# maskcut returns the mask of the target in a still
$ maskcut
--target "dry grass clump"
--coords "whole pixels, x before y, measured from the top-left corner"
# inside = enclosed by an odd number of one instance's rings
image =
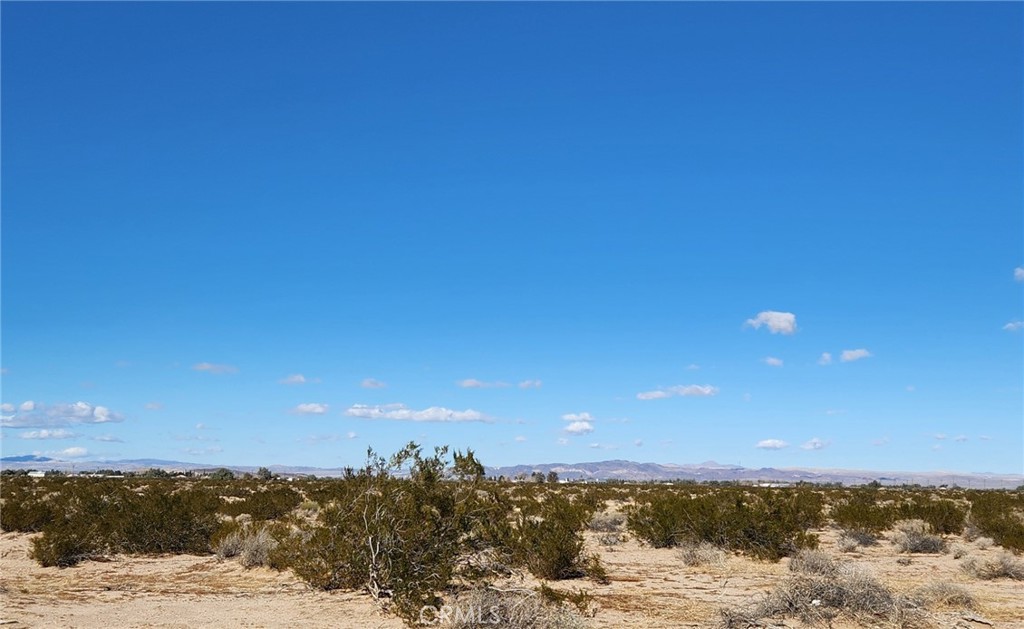
[[[1024,580],[1024,561],[1009,552],[1003,552],[995,558],[984,560],[969,556],[961,565],[962,570],[973,577],[985,580],[989,580],[1001,578],[1008,578],[1016,580]]]
[[[465,592],[449,605],[425,609],[421,614],[421,624],[433,624],[452,629],[476,629],[482,626],[498,626],[510,629],[581,629],[586,626],[584,618],[569,607],[545,602],[536,591],[524,589],[505,590],[490,587],[475,589]]]
[[[981,550],[985,550],[992,547],[994,544],[993,538],[981,536],[976,538],[974,542],[977,548]]]
[[[970,549],[967,545],[960,543],[955,543],[950,545],[948,549],[952,555],[954,559],[960,559],[968,555]]]
[[[244,526],[236,530],[231,531],[214,544],[214,551],[220,560],[238,556],[242,565],[247,568],[270,565],[270,554],[277,547],[278,543],[266,527],[258,527]]]
[[[789,565],[789,571],[802,574],[827,576],[836,574],[840,564],[831,556],[825,552],[816,550],[804,549],[791,558]]]
[[[854,552],[858,547],[865,546],[872,546],[877,544],[877,537],[869,531],[858,529],[844,529],[841,533],[837,541],[837,547],[842,552]]]
[[[708,542],[702,542],[698,544],[689,543],[681,545],[680,556],[684,564],[688,566],[719,565],[725,562],[727,558],[727,553],[722,549]]]
[[[872,624],[883,622],[896,627],[914,627],[923,623],[925,615],[919,602],[909,597],[899,596],[868,573],[847,564],[840,564],[832,574],[799,574],[787,580],[759,601],[746,607],[721,611],[722,618],[719,626],[727,629],[763,626],[766,619],[784,617],[796,618],[805,624],[830,626],[835,619],[842,617],[858,624]]]
[[[608,533],[603,533],[598,536],[598,542],[603,546],[610,550],[614,547],[617,546],[626,540],[626,536],[618,532],[606,532]]]
[[[914,597],[924,605],[930,608],[940,607],[950,609],[962,609],[973,610],[976,606],[976,600],[967,589],[959,585],[947,582],[933,582],[920,587],[914,593]]]
[[[931,533],[931,526],[924,521],[916,520],[905,520],[895,523],[896,532],[892,537],[892,543],[898,547],[901,552],[912,553],[940,553],[944,551],[946,544],[942,537]]]
[[[604,532],[608,533],[620,531],[626,520],[625,515],[615,512],[600,512],[593,515],[588,525],[590,530],[596,532]]]

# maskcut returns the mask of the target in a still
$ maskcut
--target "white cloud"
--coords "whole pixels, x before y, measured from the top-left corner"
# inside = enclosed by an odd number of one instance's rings
[[[766,439],[758,442],[754,447],[761,449],[768,449],[775,450],[787,448],[789,444],[787,442],[777,439]]]
[[[593,425],[588,421],[574,421],[564,428],[564,432],[574,435],[581,435],[590,433],[594,430]]]
[[[522,443],[527,441],[527,437],[520,435],[519,435],[514,438],[514,441],[518,443]]]
[[[641,392],[636,395],[637,399],[641,400],[662,399],[677,396],[686,396],[705,397],[717,395],[719,391],[717,387],[710,385],[700,385],[693,384],[689,385],[677,385],[669,387],[665,387],[652,391]]]
[[[87,456],[88,452],[86,448],[78,446],[70,447],[60,451],[57,455],[69,458],[77,458]]]
[[[576,413],[562,414],[561,419],[568,421],[592,421],[593,419],[592,415],[588,412],[584,412],[580,413]]]
[[[466,388],[500,388],[509,387],[508,383],[499,381],[491,382],[487,382],[472,378],[459,381],[456,383],[459,387]]]
[[[95,441],[114,443],[124,443],[124,440],[118,437],[110,435],[102,435],[91,438]]]
[[[279,383],[289,385],[299,384],[303,384],[307,382],[306,377],[302,374],[291,374],[280,380],[279,379]]]
[[[378,380],[374,378],[366,378],[361,381],[360,385],[362,388],[373,389],[379,389],[384,388],[388,385],[382,381]]]
[[[1002,329],[1007,331],[1014,332],[1021,330],[1024,326],[1024,321],[1020,320],[1015,320],[1017,321],[1012,321],[1004,325]]]
[[[931,449],[934,451],[938,451],[942,450],[942,445],[940,444],[936,444],[931,447]]]
[[[237,373],[238,371],[237,367],[225,364],[217,364],[206,362],[201,362],[192,367],[193,370],[216,374],[230,374]]]
[[[195,429],[198,430],[203,430],[207,429],[207,427],[204,423],[200,422],[196,424],[195,425]]]
[[[358,435],[357,433],[353,431],[349,431],[345,434],[346,438],[350,440],[355,439],[359,436]]]
[[[699,365],[694,363],[690,363],[692,364],[687,365],[686,369],[689,370],[693,371],[701,369]]]
[[[782,367],[784,363],[783,364],[783,360],[775,357],[767,357],[762,360],[766,365],[774,367]]]
[[[954,441],[962,443],[968,441],[968,437],[965,435],[959,435],[955,437],[954,436]]]
[[[860,348],[861,349],[843,350],[840,356],[841,362],[851,362],[870,357],[873,355],[866,349]]]
[[[1024,267],[1016,267],[1014,270],[1014,280],[1020,282],[1024,282]]]
[[[800,447],[805,450],[819,450],[824,448],[831,444],[830,443],[819,438],[815,437],[802,444]]]
[[[984,441],[988,441],[992,439],[992,437],[988,435],[981,435],[980,434],[979,439]]]
[[[435,406],[420,410],[409,409],[403,404],[372,405],[355,404],[345,411],[345,415],[365,419],[387,419],[403,421],[426,422],[468,422],[472,421],[489,422],[490,418],[478,411],[471,409],[460,411]]]
[[[557,440],[557,444],[562,446],[567,445],[570,443],[568,439],[564,438],[558,438]]]
[[[0,407],[0,411],[6,413],[10,413],[15,411],[15,406],[10,403],[3,403]]]
[[[947,439],[947,435],[943,433],[939,433],[934,435],[934,438],[938,440],[943,440]]]
[[[53,427],[114,422],[118,422],[124,420],[120,415],[103,406],[96,406],[80,401],[72,404],[61,404],[49,405],[33,402],[26,402],[20,405],[19,409],[11,415],[3,415],[0,424],[4,427]]]
[[[297,414],[325,414],[328,410],[329,406],[327,404],[315,403],[300,403],[290,412]]]
[[[644,443],[643,440],[639,439],[637,439],[633,441],[634,445],[638,447],[642,447]]]
[[[603,444],[595,442],[596,443],[590,443],[588,447],[592,449],[614,450],[617,449],[617,446],[608,444]]]
[[[529,380],[524,380],[518,383],[518,387],[522,389],[537,388],[541,388],[542,384],[542,381],[538,379],[527,379]]]
[[[796,332],[797,328],[795,314],[786,312],[770,311],[762,311],[755,318],[746,320],[745,325],[757,329],[765,325],[771,334],[779,334],[790,335]]]
[[[147,410],[160,410],[163,408],[163,404],[159,402],[150,402],[145,404],[144,408]]]
[[[823,352],[817,361],[819,365],[825,366],[832,364],[832,357],[831,353],[827,352]]]
[[[18,435],[23,439],[65,439],[78,437],[78,434],[62,428],[44,429],[25,432]]]

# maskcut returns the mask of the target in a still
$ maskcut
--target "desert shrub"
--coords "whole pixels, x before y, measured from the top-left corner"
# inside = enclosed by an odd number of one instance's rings
[[[320,589],[363,589],[407,620],[415,617],[423,606],[440,605],[440,592],[450,585],[456,573],[461,553],[478,550],[478,534],[473,525],[479,521],[500,521],[508,517],[498,511],[499,503],[481,487],[483,468],[470,453],[455,453],[452,471],[446,471],[446,448],[438,448],[432,457],[424,457],[414,443],[387,460],[369,451],[367,466],[359,472],[352,471],[330,488],[323,488],[317,495],[326,501],[314,523],[303,523],[289,533],[277,536],[281,545],[269,553],[271,565],[289,565],[300,578]],[[405,469],[408,478],[397,477]]]
[[[597,532],[616,532],[620,530],[626,519],[624,514],[612,512],[602,512],[600,513],[595,513],[591,519],[589,525],[589,530]]]
[[[765,626],[764,619],[784,617],[796,618],[806,624],[831,625],[833,620],[844,617],[858,624],[874,624],[880,621],[897,627],[912,626],[922,618],[918,603],[908,598],[899,596],[867,573],[848,565],[841,565],[834,573],[827,575],[798,575],[790,578],[758,601],[745,607],[722,610],[721,627],[731,628]]]
[[[895,524],[896,532],[891,539],[892,543],[898,547],[901,552],[912,553],[939,553],[945,550],[946,544],[942,537],[932,534],[930,525],[922,520],[903,520]]]
[[[422,624],[434,624],[452,629],[475,629],[487,625],[504,627],[510,629],[581,629],[587,625],[582,616],[568,608],[565,604],[546,602],[536,591],[520,589],[501,590],[490,587],[474,589],[461,593],[451,604],[437,608],[427,608],[417,620]]]
[[[559,495],[550,495],[540,506],[539,515],[519,515],[514,544],[514,553],[520,563],[526,567],[535,577],[556,580],[586,576],[585,566],[587,558],[584,554],[584,541],[581,530],[588,518],[573,507],[569,500]]]
[[[964,572],[973,577],[985,580],[989,580],[1001,578],[1007,578],[1017,580],[1024,580],[1024,561],[1009,552],[1003,552],[994,558],[988,559],[979,559],[975,557],[969,557],[962,562],[961,567]]]
[[[724,563],[727,557],[727,553],[722,549],[707,542],[702,542],[697,544],[691,543],[685,543],[680,546],[680,557],[685,565],[692,567],[706,565],[718,565]]]
[[[934,500],[918,496],[899,505],[895,510],[896,517],[905,520],[920,520],[926,522],[934,533],[941,535],[948,534],[960,534],[964,529],[967,509],[949,500],[944,499]]]
[[[977,538],[973,541],[976,547],[981,550],[985,550],[991,548],[994,544],[994,540],[991,538],[982,536]]]
[[[974,609],[977,604],[975,599],[965,587],[947,582],[933,582],[920,587],[914,591],[913,598],[917,600],[923,605],[930,608],[938,607],[956,609]]]
[[[70,566],[87,557],[112,553],[209,553],[211,535],[218,526],[216,515],[217,498],[202,491],[187,490],[171,493],[167,487],[153,485],[141,493],[124,486],[100,482],[86,482],[69,488],[59,516],[44,526],[40,537],[33,540],[33,556],[44,566]]]
[[[44,525],[54,518],[54,511],[53,504],[38,492],[32,478],[19,477],[15,478],[6,478],[0,486],[0,497],[2,501],[0,508],[0,529],[5,531],[36,532],[41,531]]]
[[[972,532],[992,538],[998,545],[1017,551],[1024,551],[1024,495],[1020,492],[976,491],[967,493],[971,504],[968,527]]]
[[[736,550],[758,558],[775,561],[805,547],[815,547],[818,539],[806,530],[821,521],[821,500],[807,500],[811,493],[765,492],[753,495],[739,490],[723,490],[715,493],[693,496],[667,492],[653,494],[628,510],[627,526],[638,538],[655,547],[673,547],[685,542],[706,542],[730,550]]]
[[[803,574],[824,576],[833,575],[837,572],[840,564],[830,555],[821,551],[808,549],[804,549],[795,554],[790,560],[789,567],[789,571]]]
[[[598,542],[603,546],[610,550],[624,541],[627,537],[618,532],[609,532],[607,533],[603,533],[598,536]]]
[[[876,535],[891,527],[896,518],[894,510],[890,505],[880,503],[880,497],[879,490],[875,489],[862,488],[851,494],[846,499],[832,506],[830,516],[834,523],[843,529]]]
[[[242,550],[242,544],[244,537],[244,532],[239,526],[235,525],[225,530],[223,529],[215,533],[211,541],[212,549],[219,559],[225,559],[238,556]]]
[[[278,519],[289,513],[300,504],[302,499],[299,493],[287,486],[276,485],[266,487],[266,489],[255,491],[243,500],[223,503],[220,507],[221,513],[233,516],[248,514],[255,520],[273,520]]]

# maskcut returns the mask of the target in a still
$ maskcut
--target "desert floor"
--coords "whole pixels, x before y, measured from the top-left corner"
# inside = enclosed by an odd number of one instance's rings
[[[88,561],[70,569],[42,568],[29,557],[31,534],[7,533],[0,535],[0,625],[7,627],[338,627],[360,628],[405,626],[399,619],[382,613],[367,595],[348,592],[321,592],[309,589],[290,573],[259,568],[245,570],[235,561],[209,556],[116,557],[108,561]],[[584,589],[594,596],[593,616],[586,620],[592,627],[711,627],[719,619],[719,609],[748,603],[788,576],[788,559],[775,564],[731,556],[720,564],[698,567],[685,567],[676,549],[653,549],[629,540],[610,548],[597,543],[597,534],[588,533],[588,543],[600,556],[612,581],[604,586],[588,581],[568,581],[551,584],[557,589]],[[864,565],[886,585],[901,593],[932,582],[956,583],[966,588],[979,602],[976,610],[969,613],[953,610],[928,612],[933,627],[992,627],[1024,629],[1024,584],[1009,580],[981,581],[965,575],[952,555],[913,555],[909,566],[898,563],[896,550],[887,542],[852,553],[837,552],[835,531],[823,530],[821,548],[846,561]],[[1001,549],[971,547],[970,554],[980,557],[993,556]],[[798,620],[788,619],[774,626],[800,627]],[[836,629],[860,625],[836,623]],[[537,584],[529,578],[523,585]]]

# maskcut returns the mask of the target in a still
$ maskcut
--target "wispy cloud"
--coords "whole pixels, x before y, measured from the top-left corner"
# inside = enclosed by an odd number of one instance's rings
[[[542,387],[542,381],[538,379],[527,379],[529,380],[524,380],[518,383],[518,387],[521,389],[540,388]]]
[[[782,367],[784,363],[783,360],[775,357],[766,357],[762,360],[766,365],[774,367]]]
[[[92,440],[100,442],[115,443],[124,443],[124,440],[118,437],[111,435],[101,435],[99,436],[92,437]]]
[[[1024,282],[1024,267],[1015,267],[1013,274],[1014,280],[1018,282]]]
[[[777,450],[786,448],[790,445],[783,440],[775,439],[766,439],[758,442],[754,447],[761,449]]]
[[[830,352],[823,352],[817,361],[819,365],[826,366],[832,364],[832,356]]]
[[[794,313],[774,311],[761,311],[756,317],[746,320],[745,325],[754,329],[758,329],[764,326],[773,334],[793,335],[797,330],[796,317]]]
[[[301,373],[297,373],[295,374],[291,374],[285,377],[278,381],[281,384],[289,385],[293,385],[304,384],[308,382],[307,378]]]
[[[345,411],[346,416],[367,419],[385,419],[402,421],[425,422],[491,422],[490,418],[481,412],[471,409],[461,411],[435,406],[420,410],[410,409],[403,404],[397,403],[384,405],[372,405],[355,404]]]
[[[220,364],[204,362],[193,365],[192,369],[198,371],[214,374],[232,374],[238,372],[238,368],[234,366],[226,364]]]
[[[821,439],[817,437],[814,437],[804,443],[800,447],[805,450],[819,450],[828,447],[830,443]]]
[[[611,450],[618,449],[617,446],[610,444],[605,444],[594,442],[595,443],[590,443],[588,447],[592,449]]]
[[[690,385],[678,385],[660,388],[656,390],[641,392],[636,395],[637,399],[642,400],[663,399],[678,396],[682,396],[707,397],[717,395],[719,391],[717,387],[710,385],[700,385],[692,384]]]
[[[959,435],[953,438],[953,440],[960,443],[967,442],[969,438],[965,435]]]
[[[496,381],[491,382],[483,381],[473,378],[468,378],[455,383],[462,388],[473,388],[477,389],[490,388],[504,388],[509,386],[508,382]]]
[[[147,410],[151,410],[153,411],[160,410],[164,407],[162,403],[153,401],[145,404],[144,407]]]
[[[526,442],[528,440],[527,437],[521,435],[517,435],[514,439],[515,442],[520,443]]]
[[[879,447],[887,445],[890,441],[889,437],[884,437],[880,438],[872,439],[871,444],[874,446]]]
[[[321,415],[327,413],[329,406],[328,404],[316,403],[300,403],[290,412],[297,414],[312,414]]]
[[[642,447],[644,444],[643,440],[639,439],[635,439],[634,442],[633,442],[636,447]]]
[[[206,456],[214,454],[218,454],[223,452],[223,448],[219,446],[210,446],[212,447],[200,448],[185,448],[180,451],[186,454],[196,456]]]
[[[366,378],[361,381],[360,386],[367,389],[379,389],[386,388],[386,383],[382,381],[378,380],[374,378]]]
[[[873,356],[867,349],[859,348],[860,349],[847,350],[843,350],[840,356],[841,362],[852,362]]]
[[[64,449],[58,452],[58,456],[69,458],[79,458],[88,456],[88,451],[85,447],[75,446]]]
[[[947,435],[943,433],[938,433],[933,436],[937,440],[943,440],[947,439]]]
[[[1016,332],[1021,330],[1024,326],[1024,321],[1020,320],[1017,320],[1006,323],[1001,329],[1012,332]]]
[[[47,429],[35,430],[22,433],[18,436],[22,439],[29,439],[33,440],[40,439],[64,439],[75,438],[80,435],[74,432],[61,428],[55,429]]]
[[[8,415],[4,414],[0,420],[0,426],[7,427],[54,427],[84,424],[96,424],[123,421],[123,417],[104,406],[94,405],[81,401],[70,404],[63,404],[48,405],[31,401],[26,401]]]

